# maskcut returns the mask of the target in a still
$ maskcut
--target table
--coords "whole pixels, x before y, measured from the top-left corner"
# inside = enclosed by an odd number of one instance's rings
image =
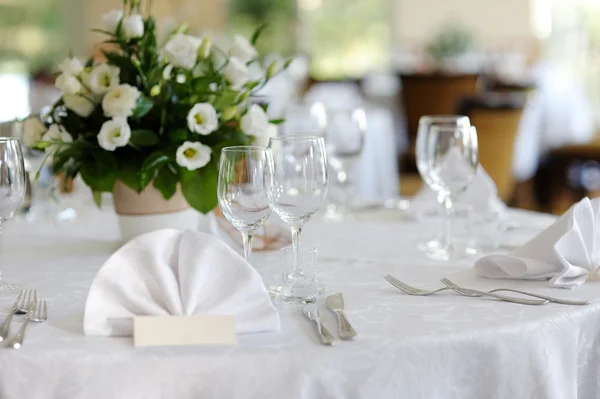
[[[451,294],[422,298],[401,294],[381,278],[386,272],[416,286],[435,287],[442,276],[479,288],[503,286],[527,288],[568,298],[598,298],[600,282],[594,280],[573,291],[550,289],[546,282],[489,281],[474,277],[470,268],[474,259],[449,263],[428,262],[416,249],[416,243],[434,234],[436,223],[407,221],[389,210],[359,214],[356,221],[335,225],[313,220],[305,230],[301,243],[319,246],[322,283],[332,292],[344,292],[349,318],[359,333],[359,339],[328,348],[320,345],[312,325],[301,314],[299,307],[278,305],[282,321],[282,332],[240,336],[236,347],[133,348],[131,338],[86,337],[82,333],[82,317],[87,291],[97,270],[119,244],[116,219],[109,208],[97,210],[89,206],[79,210],[79,219],[70,225],[12,223],[5,228],[1,263],[5,278],[37,289],[49,302],[49,321],[29,326],[24,347],[18,351],[0,347],[0,399],[75,398],[370,398],[534,398],[555,399],[600,397],[600,301],[582,309],[553,304],[537,307],[527,307],[491,300],[466,298]],[[552,217],[511,210],[511,218],[533,227],[509,238],[515,244],[540,226],[552,222]],[[255,264],[267,283],[276,281],[278,256],[272,253],[256,253]],[[12,300],[0,297],[0,317],[4,315]],[[333,316],[324,309],[325,322],[334,330]]]

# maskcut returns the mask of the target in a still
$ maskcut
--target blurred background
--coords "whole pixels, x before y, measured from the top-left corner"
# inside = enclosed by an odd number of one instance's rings
[[[414,140],[419,116],[426,114],[467,114],[479,131],[482,163],[497,185],[500,195],[509,205],[559,214],[584,195],[600,195],[600,140],[596,134],[600,116],[600,0],[153,0],[153,12],[164,36],[185,21],[196,35],[211,35],[217,43],[227,47],[227,36],[236,33],[248,34],[264,22],[269,26],[258,48],[266,63],[276,57],[295,59],[288,71],[277,78],[261,94],[269,99],[271,116],[288,118],[282,129],[306,128],[328,130],[338,120],[333,110],[362,109],[358,122],[355,113],[342,123],[355,123],[365,136],[352,164],[342,165],[337,176],[341,187],[351,179],[351,191],[339,195],[371,201],[415,195],[422,185],[414,164]],[[100,35],[88,31],[101,26],[101,15],[122,5],[121,0],[0,0],[0,125],[36,113],[60,96],[53,83],[58,62],[70,53],[81,56],[99,55]],[[344,147],[338,142],[335,149],[343,160]]]

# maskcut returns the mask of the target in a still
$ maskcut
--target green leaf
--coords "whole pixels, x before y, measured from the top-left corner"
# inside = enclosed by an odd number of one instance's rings
[[[191,83],[192,90],[196,92],[198,91],[201,92],[210,92],[210,91],[209,87],[211,83],[217,82],[219,78],[218,76],[200,76],[202,77],[197,77],[192,80]]]
[[[79,149],[73,146],[71,146],[54,154],[52,166],[54,172],[60,171],[67,162],[73,158],[77,158],[81,155]]]
[[[269,123],[277,125],[281,124],[285,122],[285,119],[273,119],[275,120],[270,120]]]
[[[85,64],[85,66],[86,68],[93,67],[94,63],[94,58],[92,57],[90,57]]]
[[[167,134],[167,139],[172,143],[181,143],[187,140],[187,139],[189,135],[189,130],[186,128],[182,128],[178,129],[173,129],[168,131]]]
[[[90,32],[100,33],[108,35],[112,37],[116,36],[115,35],[114,33],[106,30],[98,29],[91,29]]]
[[[157,170],[169,162],[170,158],[162,151],[157,151],[152,153],[143,161],[140,173],[140,189],[143,190],[154,178]]]
[[[162,167],[158,172],[154,181],[153,185],[156,189],[160,191],[164,199],[167,200],[171,198],[175,194],[179,178],[178,174],[173,172],[170,167]]]
[[[92,190],[92,194],[94,202],[98,208],[100,208],[102,204],[102,192]]]
[[[216,99],[213,105],[216,109],[220,110],[237,103],[239,95],[239,92],[234,90],[227,89],[220,93]]]
[[[141,129],[137,129],[131,131],[130,143],[138,147],[146,147],[155,145],[159,143],[159,138],[157,134],[151,130]]]
[[[147,97],[143,95],[140,95],[137,101],[136,108],[134,109],[132,117],[139,120],[143,117],[148,114],[148,113],[152,108],[154,104],[153,104],[152,100]]]
[[[85,158],[80,171],[83,181],[94,191],[103,192],[112,192],[115,183],[117,178],[117,161],[114,154],[112,152],[104,151],[94,151],[91,157]]]
[[[141,192],[140,186],[140,182],[141,168],[142,161],[138,159],[129,158],[127,159],[122,159],[119,163],[117,174],[118,179],[120,180],[127,186],[138,193]]]
[[[263,24],[259,26],[253,34],[250,41],[253,45],[256,45],[257,42],[264,30],[267,28],[268,24],[264,23]]]
[[[189,171],[184,168],[180,168],[181,184],[183,194],[190,206],[202,213],[206,214],[215,208],[218,202],[217,197],[217,192],[218,172],[217,161],[211,158],[211,162],[204,167],[194,171]]]

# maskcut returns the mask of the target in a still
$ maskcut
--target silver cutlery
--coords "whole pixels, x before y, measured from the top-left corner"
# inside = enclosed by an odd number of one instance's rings
[[[488,291],[488,293],[501,292],[511,292],[547,300],[554,303],[576,306],[583,306],[588,305],[593,301],[589,301],[568,300],[555,297],[507,288],[499,288]],[[420,289],[409,285],[400,281],[389,275],[383,277],[393,285],[401,290],[413,295],[425,296],[434,294],[441,291],[454,290],[453,288],[447,286],[442,288],[430,291]]]
[[[383,277],[395,287],[411,295],[420,296],[425,296],[434,294],[441,291],[452,290],[462,295],[471,297],[490,296],[504,301],[528,305],[542,305],[548,303],[548,300],[529,300],[505,296],[493,293],[477,292],[470,290],[472,292],[458,291],[456,288],[446,287],[435,290],[422,290],[408,285],[396,279],[392,275],[387,275]]]
[[[15,349],[19,349],[22,346],[25,333],[28,323],[34,314],[36,310],[37,298],[37,293],[34,289],[34,297],[30,304],[24,320],[16,336],[9,342],[9,346]]]
[[[543,300],[534,300],[524,299],[501,295],[499,294],[463,288],[455,284],[449,280],[444,278],[440,281],[456,292],[464,296],[473,297],[487,296],[495,298],[504,301],[527,305],[543,305],[548,303],[549,301],[545,299]]]
[[[21,290],[17,298],[11,308],[0,330],[0,342],[4,340],[8,335],[9,331],[9,327],[13,316],[17,311],[19,307],[19,303],[22,297],[25,297],[26,290]]]
[[[345,315],[345,309],[343,297],[343,293],[337,293],[331,295],[326,298],[326,305],[332,312],[336,314],[338,322],[339,330],[338,329],[340,338],[345,339],[350,339],[355,338],[357,334]]]
[[[511,292],[529,296],[547,300],[550,302],[567,305],[578,306],[585,306],[590,304],[592,302],[590,300],[584,301],[572,300],[568,300],[545,295],[528,292],[514,289],[506,288],[499,288],[488,291],[488,293],[501,292]],[[459,286],[452,282],[448,279],[443,279],[447,282],[441,281],[445,284],[451,289]],[[463,290],[468,291],[473,291],[472,289],[462,288]]]
[[[47,319],[47,307],[46,300],[40,300],[37,305],[36,310],[32,317],[31,316],[31,321],[34,322],[38,323],[45,322]]]
[[[321,322],[320,316],[317,304],[314,303],[303,306],[302,310],[304,314],[307,318],[313,322],[317,329],[320,339],[323,344],[332,346],[335,344],[333,336],[331,334]]]
[[[26,314],[29,308],[30,302],[32,299],[31,295],[32,295],[34,290],[24,290],[26,291],[24,295],[18,305],[15,314],[20,315]]]

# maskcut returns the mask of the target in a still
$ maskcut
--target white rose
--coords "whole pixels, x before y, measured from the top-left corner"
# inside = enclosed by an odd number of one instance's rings
[[[83,63],[77,58],[66,58],[60,63],[58,67],[60,71],[64,74],[70,75],[77,76],[83,71],[84,67]]]
[[[176,151],[176,160],[179,166],[185,167],[190,171],[198,169],[206,165],[210,161],[211,153],[211,148],[198,142],[185,141]]]
[[[231,57],[228,63],[223,72],[225,77],[232,87],[236,89],[240,88],[250,80],[248,76],[249,72],[247,67],[245,64],[235,57]]]
[[[102,101],[102,106],[105,116],[110,117],[127,117],[132,115],[137,103],[140,93],[137,88],[127,84],[122,84],[110,90],[104,97]]]
[[[23,132],[23,141],[26,146],[30,147],[36,142],[40,140],[46,131],[46,127],[42,123],[39,118],[35,117],[30,117],[24,121]]]
[[[144,35],[144,21],[142,15],[138,14],[134,14],[136,15],[131,15],[123,18],[122,26],[124,34],[127,39],[139,38]]]
[[[113,88],[119,85],[120,81],[119,82],[120,68],[107,64],[99,64],[93,68],[91,72],[85,76],[85,82],[93,93],[99,95],[103,95]]]
[[[122,147],[127,145],[131,136],[131,130],[125,118],[118,117],[104,122],[97,137],[98,142],[101,148],[108,151],[114,151],[117,147]]]
[[[87,98],[81,95],[69,94],[64,94],[63,99],[65,105],[68,109],[74,112],[78,115],[85,118],[89,116],[93,111],[95,107],[95,104]]]
[[[48,142],[59,141],[63,143],[69,143],[73,141],[72,136],[61,126],[57,124],[52,124],[48,129],[46,133],[42,136],[41,140]],[[61,143],[53,143],[45,148],[45,153],[50,153],[56,151],[59,147]]]
[[[258,53],[254,46],[244,37],[240,35],[235,35],[234,39],[233,44],[229,51],[229,57],[235,57],[241,61],[242,63],[246,63],[257,57]]]
[[[55,82],[55,86],[59,89],[65,94],[76,94],[80,92],[82,88],[80,81],[74,76],[66,73],[62,73],[57,77]]]
[[[101,19],[102,23],[103,23],[109,32],[115,32],[117,27],[123,16],[123,11],[115,9],[104,14]]]
[[[265,112],[262,107],[254,103],[249,109],[247,113],[240,119],[240,126],[242,131],[247,135],[260,137],[268,134],[270,130],[272,131],[267,114]]]
[[[164,48],[164,53],[168,60],[174,67],[178,67],[186,69],[192,69],[196,63],[198,55],[198,50],[202,42],[199,38],[183,34],[176,34],[169,39]]]
[[[188,127],[190,131],[203,135],[207,135],[214,131],[218,128],[218,117],[215,109],[210,103],[197,103],[192,107],[187,116]]]

